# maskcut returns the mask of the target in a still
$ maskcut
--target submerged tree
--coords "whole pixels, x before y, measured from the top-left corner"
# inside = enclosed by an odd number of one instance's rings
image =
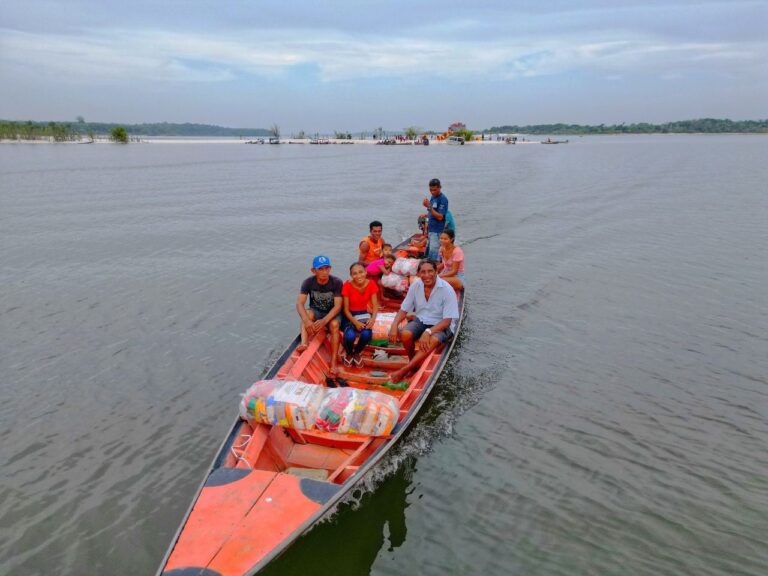
[[[128,143],[129,139],[127,130],[121,126],[117,126],[112,128],[110,132],[110,137],[112,141],[120,143]]]
[[[274,125],[273,123],[269,130],[270,134],[275,138],[279,138],[280,136],[280,130],[279,126],[275,123]]]

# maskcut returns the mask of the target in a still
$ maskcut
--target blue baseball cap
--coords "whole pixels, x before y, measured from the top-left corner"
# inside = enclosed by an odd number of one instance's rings
[[[327,256],[319,255],[313,258],[312,268],[317,269],[324,267],[331,267],[331,261]]]

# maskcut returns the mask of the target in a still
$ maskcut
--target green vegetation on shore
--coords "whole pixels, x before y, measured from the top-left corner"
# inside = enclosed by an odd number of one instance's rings
[[[0,121],[0,139],[21,140],[52,140],[58,142],[74,141],[80,139],[81,135],[70,123],[42,122],[16,122]]]
[[[186,123],[182,124],[164,123],[127,124],[92,122],[85,122],[80,117],[76,123],[36,122],[31,121],[19,122],[0,120],[0,139],[14,139],[25,140],[48,139],[52,138],[56,141],[76,140],[91,133],[104,136],[110,135],[114,128],[123,127],[132,135],[143,136],[209,137],[213,136],[236,137],[262,137],[271,135],[270,130],[259,128],[229,128],[213,125]]]
[[[135,137],[241,137],[245,138],[274,136],[280,132],[276,124],[269,128],[230,128],[213,125],[188,123],[180,124],[169,123],[129,124],[86,122],[79,116],[75,123],[61,122],[8,121],[0,119],[0,139],[15,140],[52,140],[56,142],[76,141],[82,139],[93,140],[96,135],[111,137],[114,129],[121,128]],[[565,135],[625,134],[748,133],[768,133],[768,120],[749,120],[739,121],[706,118],[658,124],[642,123],[605,125],[551,124],[527,125],[504,125],[462,134],[469,141],[473,133],[496,134]],[[404,129],[405,134],[421,133],[414,127]],[[383,138],[383,127],[374,131],[374,136],[379,132],[379,139]],[[351,133],[345,132],[344,136],[350,139]],[[424,133],[431,134],[436,133],[427,129]],[[339,138],[341,133],[337,132],[335,137]]]
[[[614,134],[701,133],[768,133],[768,120],[757,120],[735,121],[727,119],[719,119],[705,118],[658,124],[643,123],[604,125],[550,124],[517,126],[513,125],[495,126],[484,132],[495,134],[510,134],[514,133],[527,134],[561,135]]]

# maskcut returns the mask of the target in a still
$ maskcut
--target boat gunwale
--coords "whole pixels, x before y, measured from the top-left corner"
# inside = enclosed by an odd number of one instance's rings
[[[418,415],[443,371],[456,343],[463,322],[464,312],[465,288],[457,292],[459,315],[455,333],[448,345],[441,350],[440,356],[424,386],[403,419],[398,421],[395,427],[395,433],[385,438],[384,442],[373,451],[352,475],[339,484],[335,484],[340,488],[319,508],[282,541],[241,576],[253,576],[282,554],[348,494],[399,440],[409,428]],[[167,549],[156,575],[162,576],[164,569],[197,502],[212,473],[221,466],[229,453],[229,449],[244,421],[238,415],[230,431],[221,444],[178,527],[172,540]],[[275,376],[300,343],[300,338],[298,334],[261,379],[267,379]],[[394,247],[396,251],[409,245],[410,237]]]

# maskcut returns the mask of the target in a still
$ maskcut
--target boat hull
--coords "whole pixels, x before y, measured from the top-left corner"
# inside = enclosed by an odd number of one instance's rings
[[[341,375],[355,388],[384,391],[398,399],[400,407],[399,421],[388,436],[378,437],[317,431],[298,431],[269,425],[249,423],[238,418],[214,459],[157,573],[163,576],[185,576],[196,574],[207,576],[238,576],[256,574],[285,550],[337,504],[389,451],[413,422],[433,388],[455,344],[455,337],[443,348],[433,352],[411,378],[408,390],[384,390],[381,386],[388,364],[393,368],[402,365],[396,349],[388,361],[374,360],[370,354],[362,368],[341,368]],[[299,353],[296,349],[300,342],[297,336],[263,379],[298,379],[306,382],[321,381],[327,372],[328,351],[322,336],[312,340],[307,350]],[[457,335],[462,322],[464,294],[457,292],[460,313]]]

